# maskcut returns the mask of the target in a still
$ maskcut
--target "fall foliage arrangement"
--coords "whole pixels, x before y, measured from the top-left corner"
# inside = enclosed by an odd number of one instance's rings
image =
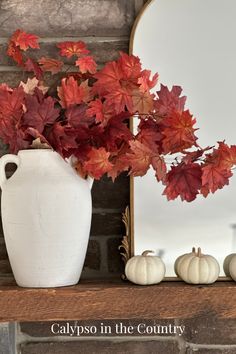
[[[228,184],[236,161],[236,145],[230,147],[223,141],[218,143],[217,147],[200,147],[197,142],[196,129],[196,120],[185,107],[186,97],[181,96],[182,88],[176,85],[170,90],[163,84],[155,95],[151,91],[158,82],[158,73],[151,77],[150,70],[143,70],[138,57],[121,53],[117,61],[108,62],[102,69],[98,70],[96,62],[82,41],[57,43],[59,56],[74,59],[73,72],[69,72],[62,60],[44,57],[36,60],[29,56],[27,49],[39,49],[39,37],[17,30],[9,40],[7,53],[28,76],[25,80],[20,82],[18,87],[12,89],[5,83],[0,84],[0,136],[4,143],[8,144],[11,152],[16,153],[20,150],[34,147],[36,142],[49,147],[56,151],[64,158],[73,157],[74,166],[82,177],[91,176],[99,180],[105,173],[114,180],[121,172],[126,171],[133,176],[144,176],[150,168],[154,169],[157,181],[162,183],[168,200],[172,200],[178,197],[189,202],[194,200],[201,193],[204,197]],[[52,87],[46,87],[44,79],[45,72],[55,76],[57,91]],[[139,118],[138,133],[132,133],[127,123],[131,117]],[[167,156],[179,153],[171,165],[166,164]]]

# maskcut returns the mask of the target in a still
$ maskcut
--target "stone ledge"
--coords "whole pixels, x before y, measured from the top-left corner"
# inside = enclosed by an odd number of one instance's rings
[[[15,30],[19,28],[32,32],[40,36],[51,37],[49,36],[66,37],[71,36],[75,37],[82,36],[102,36],[129,35],[131,27],[134,21],[136,13],[135,10],[135,0],[90,0],[86,1],[82,0],[73,0],[67,1],[63,0],[57,1],[46,0],[42,1],[32,0],[27,0],[27,7],[24,1],[12,0],[3,0],[0,4],[0,37],[7,37]]]

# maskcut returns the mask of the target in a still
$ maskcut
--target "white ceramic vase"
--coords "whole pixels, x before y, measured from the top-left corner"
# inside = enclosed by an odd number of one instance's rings
[[[0,159],[0,183],[2,190],[2,218],[5,241],[11,265],[17,284],[24,287],[51,287],[66,286],[76,284],[79,280],[84,262],[88,243],[91,221],[92,208],[91,203],[91,194],[92,180],[83,180],[74,170],[58,153],[48,149],[22,150],[16,155],[7,154]],[[6,179],[5,167],[8,162],[17,164],[17,170],[10,179]]]

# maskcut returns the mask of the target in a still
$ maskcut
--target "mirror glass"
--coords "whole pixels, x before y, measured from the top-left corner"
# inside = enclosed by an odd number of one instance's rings
[[[197,122],[199,142],[200,146],[210,146],[225,139],[228,144],[236,144],[236,0],[153,0],[142,13],[132,39],[133,53],[139,56],[145,69],[151,69],[153,73],[159,72],[160,82],[170,88],[174,85],[179,85],[183,87],[183,94],[187,96],[186,106],[196,118]],[[134,254],[140,254],[144,250],[150,249],[162,255],[167,267],[166,276],[174,276],[173,264],[176,258],[183,253],[190,252],[193,246],[202,248],[203,253],[211,254],[219,260],[222,270],[222,262],[226,255],[232,252],[236,252],[236,174],[231,178],[229,185],[207,198],[199,197],[191,203],[184,202],[177,200],[168,202],[165,196],[162,196],[163,186],[156,182],[153,171],[149,171],[147,175],[141,178],[134,178]],[[154,91],[160,90],[158,85]]]

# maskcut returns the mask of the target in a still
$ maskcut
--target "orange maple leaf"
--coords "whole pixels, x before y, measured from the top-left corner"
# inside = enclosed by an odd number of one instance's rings
[[[172,116],[169,117],[164,120],[163,123],[165,127],[162,132],[164,136],[163,143],[163,147],[164,153],[171,153],[180,152],[191,147],[196,144],[197,137],[193,134],[196,130],[194,127],[196,121],[193,117],[188,110],[181,113],[179,112],[173,112]]]
[[[148,148],[148,147],[137,140],[135,141],[131,141],[129,142],[130,148],[130,153],[126,153],[127,163],[128,161],[130,168],[131,166],[130,174],[133,176],[142,176],[146,174],[149,168],[152,161],[152,158],[154,155],[151,149]]]
[[[63,78],[61,82],[61,86],[57,88],[59,99],[60,97],[60,103],[63,108],[67,108],[72,105],[79,104],[82,102],[87,102],[89,101],[91,97],[90,93],[90,89],[88,86],[88,82],[86,81],[80,85],[79,86],[77,81],[73,78],[73,76],[68,77],[70,78]]]
[[[65,57],[70,58],[74,55],[78,57],[82,55],[87,55],[89,52],[89,50],[87,50],[85,43],[81,41],[76,42],[70,41],[65,41],[67,42],[62,42],[57,44],[57,46],[60,50],[60,55]]]
[[[133,107],[133,113],[139,112],[137,113],[142,114],[149,114],[153,109],[154,101],[153,103],[153,98],[154,96],[147,91],[143,92],[138,89],[134,91],[132,95]]]
[[[85,57],[80,58],[76,61],[75,65],[80,67],[78,68],[80,69],[81,73],[84,73],[88,72],[92,74],[94,74],[95,73],[97,69],[97,65],[93,58],[94,57],[89,56],[85,56]]]
[[[8,47],[7,51],[7,55],[13,59],[19,66],[24,66],[24,59],[21,51],[14,43],[10,41]]]
[[[39,37],[33,34],[27,33],[21,30],[18,30],[14,32],[10,40],[17,46],[22,50],[25,51],[30,47],[33,48],[39,48],[39,46],[38,41]]]
[[[155,87],[158,81],[158,77],[159,77],[158,73],[155,74],[152,79],[150,78],[151,74],[151,71],[149,70],[143,70],[141,73],[141,77],[139,77],[138,82],[140,85],[140,90],[144,92],[149,90]]]
[[[88,159],[89,160],[84,163],[84,169],[87,170],[88,174],[95,178],[96,179],[100,179],[103,175],[111,170],[113,166],[111,162],[109,161],[110,153],[105,150],[105,149],[101,147],[101,148],[97,149],[93,148],[91,150],[88,154]]]
[[[60,72],[63,66],[63,62],[59,60],[43,57],[42,58],[38,60],[38,62],[40,65],[42,70],[45,71],[53,73],[51,74],[56,74],[56,73]]]

